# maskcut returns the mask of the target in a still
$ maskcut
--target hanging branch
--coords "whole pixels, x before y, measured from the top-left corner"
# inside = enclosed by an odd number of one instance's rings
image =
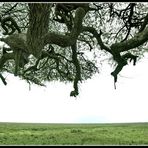
[[[75,97],[79,94],[78,87],[78,83],[81,79],[81,70],[79,61],[77,57],[77,44],[76,43],[71,46],[72,52],[72,61],[74,65],[76,70],[74,82],[74,86],[73,84],[74,89],[75,90],[71,91],[70,96],[74,96]]]
[[[0,76],[0,77],[2,81],[4,84],[5,85],[7,85],[7,83],[5,79],[2,75],[1,73]]]
[[[117,66],[113,72],[111,74],[114,78],[114,85],[116,90],[116,87],[117,77],[119,73],[123,68],[126,64],[127,66],[127,60],[130,59],[130,63],[133,59],[133,64],[135,67],[137,59],[138,56],[136,56],[130,53],[127,53],[121,56],[121,55],[116,53],[115,55],[114,53],[114,58],[116,62],[117,60],[118,65]]]

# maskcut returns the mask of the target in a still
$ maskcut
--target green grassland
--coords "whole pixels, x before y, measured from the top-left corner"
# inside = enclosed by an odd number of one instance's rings
[[[98,124],[59,124],[27,123],[0,123],[0,145],[148,145],[148,123],[130,123]]]

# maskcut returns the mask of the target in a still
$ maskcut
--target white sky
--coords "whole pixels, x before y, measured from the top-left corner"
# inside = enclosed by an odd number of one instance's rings
[[[47,87],[39,87],[35,85],[31,86],[31,91],[29,91],[29,85],[25,82],[17,77],[9,74],[6,74],[8,85],[4,86],[0,80],[0,122],[27,122],[50,123],[104,123],[127,122],[148,122],[148,88],[147,90],[148,82],[148,55],[146,58],[142,60],[134,67],[131,63],[123,69],[118,79],[117,88],[116,90],[114,89],[113,78],[110,74],[112,72],[112,68],[108,65],[105,65],[102,73],[80,85],[80,95],[76,98],[70,97],[69,95],[71,90],[73,89],[72,84],[67,84],[55,82],[50,82]]]

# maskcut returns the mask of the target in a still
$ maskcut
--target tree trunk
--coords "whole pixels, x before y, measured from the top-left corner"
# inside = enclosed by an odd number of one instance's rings
[[[44,42],[42,38],[48,31],[49,22],[50,6],[52,4],[42,3],[30,3],[28,4],[29,8],[29,27],[27,33],[27,44],[29,52],[35,56],[35,57],[39,58],[41,54],[41,52],[44,47]]]

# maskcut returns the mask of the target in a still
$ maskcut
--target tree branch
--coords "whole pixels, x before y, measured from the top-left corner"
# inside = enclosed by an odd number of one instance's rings
[[[71,32],[67,35],[61,35],[53,32],[47,33],[44,37],[43,35],[44,45],[49,44],[54,44],[58,45],[62,47],[67,47],[73,45],[76,41],[78,37],[81,32],[82,28],[82,22],[85,15],[86,14],[84,9],[80,7],[76,9],[76,11],[74,21],[74,27],[73,27]]]
[[[3,55],[2,56],[0,59],[0,69],[1,71],[3,67],[6,62],[11,59],[14,59],[14,54],[12,53],[6,53]]]
[[[81,70],[79,61],[77,57],[77,45],[75,42],[75,44],[71,46],[72,52],[72,61],[74,65],[76,70],[74,82],[74,89],[70,94],[70,96],[72,96],[76,97],[79,93],[78,86],[78,82],[81,81]]]
[[[142,32],[148,23],[148,12],[141,27],[139,31],[140,32]]]
[[[5,79],[2,75],[1,73],[0,76],[0,77],[2,81],[4,84],[5,85],[7,85],[7,83]]]
[[[100,30],[100,33],[97,32],[95,28],[91,27],[87,27],[83,26],[82,31],[83,32],[87,31],[88,32],[92,33],[95,38],[96,38],[99,45],[100,45],[101,49],[103,49],[107,51],[112,54],[112,52],[108,46],[107,48],[106,44],[105,46],[101,38],[101,37],[102,32]]]
[[[117,77],[119,73],[123,68],[126,64],[127,66],[127,60],[130,59],[130,63],[133,59],[133,65],[136,65],[137,57],[139,56],[136,56],[130,53],[127,53],[121,56],[118,52],[118,55],[116,54],[113,55],[114,59],[116,60],[118,64],[116,68],[115,69],[111,74],[114,78],[114,85],[116,90],[116,85],[115,84],[117,81]]]
[[[132,38],[123,42],[115,43],[111,45],[111,49],[112,51],[115,50],[118,52],[122,52],[127,51],[131,49],[135,48],[143,44],[148,41],[148,27],[146,27],[142,32],[138,33]]]

